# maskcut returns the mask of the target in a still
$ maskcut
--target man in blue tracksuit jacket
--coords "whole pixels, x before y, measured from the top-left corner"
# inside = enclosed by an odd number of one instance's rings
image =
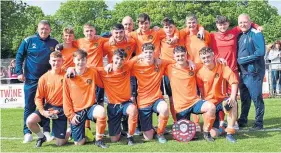
[[[26,124],[26,120],[29,115],[35,111],[36,107],[34,100],[37,88],[38,80],[42,75],[48,71],[50,67],[49,62],[49,56],[52,51],[54,51],[55,46],[58,44],[58,41],[50,37],[51,28],[49,22],[45,20],[39,22],[37,31],[39,32],[32,36],[25,38],[22,42],[20,46],[16,55],[16,72],[18,75],[18,79],[24,83],[25,104],[24,111],[24,125],[23,129],[24,135],[24,143],[32,141],[31,131],[27,128]],[[49,122],[47,123],[42,123],[44,132],[50,132]]]
[[[264,38],[262,33],[258,31],[251,27],[251,23],[250,18],[247,14],[241,14],[238,18],[238,24],[242,32],[238,38],[238,48],[237,46],[238,53],[238,57],[237,61],[239,66],[240,74],[240,82],[239,87],[242,106],[241,107],[241,113],[240,117],[238,121],[240,127],[246,127],[248,119],[248,115],[251,104],[251,100],[253,100],[255,107],[256,114],[255,118],[255,122],[253,126],[252,130],[258,130],[263,129],[264,104],[262,93],[262,88],[263,80],[265,73],[265,63],[264,59],[265,51],[265,43]]]

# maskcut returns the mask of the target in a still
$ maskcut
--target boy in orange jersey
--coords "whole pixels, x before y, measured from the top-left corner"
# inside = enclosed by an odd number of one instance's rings
[[[129,33],[129,37],[130,35],[136,41],[137,45],[136,51],[136,55],[142,53],[142,45],[145,43],[152,43],[155,47],[154,55],[155,57],[159,57],[160,53],[160,40],[166,37],[165,33],[162,29],[160,30],[154,30],[150,29],[150,25],[151,21],[149,16],[147,14],[143,13],[141,14],[140,14],[137,21],[139,28],[139,29],[133,32]],[[169,39],[171,44],[177,42],[179,38],[179,32],[180,31],[176,30],[176,33],[173,38]]]
[[[142,48],[143,52],[144,59],[134,64],[132,71],[132,75],[136,76],[138,83],[138,92],[137,103],[139,111],[139,116],[141,125],[141,129],[143,133],[145,139],[148,140],[152,139],[154,132],[152,122],[152,116],[153,112],[159,113],[159,119],[157,131],[158,141],[161,143],[166,143],[167,141],[163,134],[168,121],[169,116],[168,105],[164,100],[160,88],[161,81],[166,66],[170,62],[163,60],[160,65],[154,64],[156,61],[154,57],[154,45],[151,43],[145,43]]]
[[[199,53],[199,51],[202,47],[209,46],[210,44],[210,35],[208,31],[204,30],[203,35],[204,33],[204,40],[203,40],[200,38],[198,38],[198,34],[199,30],[202,31],[202,28],[200,28],[199,27],[198,21],[196,16],[192,14],[193,15],[188,15],[186,18],[186,28],[180,30],[180,35],[182,39],[180,39],[184,42],[182,42],[185,46],[188,52],[189,57],[188,58],[192,60],[194,63],[198,64],[198,63],[202,64],[201,60],[198,53]]]
[[[89,66],[102,67],[103,65],[103,58],[104,54],[103,51],[103,47],[104,43],[109,39],[101,37],[97,35],[96,34],[95,26],[89,23],[85,23],[83,27],[83,33],[85,37],[83,38],[81,38],[74,42],[75,46],[86,51],[88,55],[87,60],[87,65]]]
[[[179,41],[175,43],[171,44],[170,40],[174,37],[176,28],[174,21],[170,18],[169,17],[165,17],[162,21],[163,29],[166,35],[166,37],[162,39],[161,40],[160,45],[161,43],[160,57],[161,59],[168,60],[172,62],[175,62],[173,56],[173,51],[175,47],[179,45],[180,41]],[[169,78],[166,76],[164,76],[161,85],[161,90],[164,95],[164,89],[165,89],[167,96],[168,94],[170,105],[170,109],[174,122],[176,122],[176,116],[175,114],[173,101],[171,87]]]
[[[121,129],[121,119],[123,115],[128,116],[128,131],[127,135],[128,141],[128,145],[134,145],[133,135],[135,131],[138,118],[137,107],[133,103],[131,99],[130,86],[130,72],[132,67],[136,60],[141,58],[142,54],[135,57],[129,61],[126,61],[126,57],[127,55],[124,49],[116,49],[113,54],[112,71],[108,73],[102,68],[98,68],[98,71],[104,84],[104,88],[108,98],[108,103],[107,110],[108,120],[109,134],[111,137],[111,141],[114,142],[118,141],[120,139]]]
[[[103,38],[101,37],[96,35],[96,31],[94,25],[93,25],[90,23],[85,23],[83,27],[83,33],[85,37],[83,38],[81,38],[74,42],[74,46],[78,46],[77,47],[86,51],[88,55],[87,58],[87,66],[102,67],[103,65],[103,55],[104,57],[103,47],[104,43],[109,39]],[[97,87],[96,90],[96,99],[95,101],[99,104],[103,105],[104,99],[104,89],[99,87]],[[90,122],[88,121],[86,121],[86,132],[89,134],[91,134],[90,127]],[[91,135],[88,136],[92,137]]]
[[[67,27],[63,29],[63,36],[62,34],[63,40],[63,44],[59,44],[56,46],[56,50],[60,50],[62,54],[63,60],[64,60],[63,62],[62,69],[65,70],[69,67],[74,67],[73,59],[73,51],[74,53],[77,49],[77,48],[73,46],[73,42],[75,38],[74,36],[74,32],[73,28],[69,27]],[[58,47],[62,45],[62,47],[60,48]]]
[[[135,55],[136,43],[134,39],[127,37],[126,37],[129,32],[133,31],[133,21],[131,17],[127,16],[123,18],[122,23],[123,24],[116,24],[112,27],[112,31],[110,32],[103,33],[102,36],[110,36],[110,39],[105,43],[103,48],[105,53],[108,57],[108,63],[112,62],[112,60],[113,52],[118,48],[123,48],[126,52],[127,54],[126,61]],[[131,76],[131,99],[134,103],[137,95],[136,90],[136,78],[133,76]],[[128,120],[127,116],[124,116],[122,123],[123,130],[121,134],[126,135],[125,132],[129,131],[128,130],[128,123],[127,125]],[[135,134],[140,136],[140,131],[138,126]]]
[[[108,62],[111,63],[112,61],[113,54],[116,49],[123,49],[126,53],[127,55],[125,59],[124,59],[125,61],[129,60],[132,56],[132,55],[136,48],[136,43],[134,39],[130,38],[126,39],[125,37],[125,33],[124,26],[121,24],[117,24],[113,25],[111,33],[114,40],[115,41],[111,43],[110,41],[105,42],[103,46],[103,50],[105,55],[107,55],[108,59]]]
[[[38,139],[36,143],[36,147],[41,147],[46,140],[46,138],[40,129],[38,122],[41,126],[40,122],[48,118],[53,119],[53,123],[52,130],[56,139],[56,146],[60,146],[64,145],[67,141],[70,133],[66,133],[67,125],[67,119],[64,114],[62,105],[63,105],[62,95],[63,91],[63,86],[64,72],[61,68],[63,62],[62,55],[59,51],[55,51],[50,54],[50,58],[49,62],[52,68],[51,70],[47,72],[39,79],[38,86],[35,98],[35,103],[38,109],[27,118],[27,125],[30,130],[38,136]]]
[[[188,58],[194,62],[194,63],[199,64],[199,67],[203,66],[202,65],[202,63],[198,53],[201,48],[210,45],[210,35],[208,31],[204,30],[203,31],[203,27],[200,27],[196,16],[192,14],[191,14],[186,17],[186,28],[180,30],[180,37],[182,38],[181,40],[188,52]],[[192,115],[194,121],[196,125],[196,131],[200,132],[201,130],[201,128],[199,124],[199,116],[197,115]],[[201,35],[204,35],[204,39],[202,39]]]
[[[228,122],[227,128],[224,130],[227,132],[226,139],[234,144],[236,141],[233,135],[235,131],[234,125],[237,118],[237,105],[236,96],[238,88],[238,79],[235,73],[229,67],[222,64],[216,62],[214,53],[212,49],[207,47],[203,47],[199,52],[200,57],[204,65],[197,73],[197,80],[201,95],[204,99],[213,103],[216,105],[216,119],[213,128],[214,135],[218,135],[217,130],[219,127],[219,111],[225,111],[228,116],[227,120]],[[227,95],[227,93],[225,81],[227,81],[231,86],[231,94],[229,98]]]
[[[76,78],[64,78],[63,95],[63,108],[66,116],[70,121],[71,125],[72,137],[76,145],[83,145],[85,142],[85,123],[86,119],[96,121],[96,139],[95,143],[98,147],[105,148],[109,147],[102,141],[102,139],[106,126],[106,117],[104,108],[101,106],[96,104],[95,100],[96,96],[94,91],[96,90],[96,85],[101,87],[102,83],[98,75],[96,70],[90,69],[86,66],[87,60],[87,52],[79,49],[73,54],[73,59],[75,66]]]
[[[185,47],[181,46],[176,46],[174,50],[174,58],[177,63],[168,65],[165,74],[169,77],[173,94],[173,98],[176,115],[177,120],[186,119],[190,119],[190,113],[197,114],[203,114],[204,125],[203,126],[203,134],[204,138],[208,141],[214,141],[210,134],[211,129],[215,119],[215,105],[212,103],[201,99],[197,94],[196,75],[198,68],[194,70],[190,70],[189,65],[187,61],[187,55]]]

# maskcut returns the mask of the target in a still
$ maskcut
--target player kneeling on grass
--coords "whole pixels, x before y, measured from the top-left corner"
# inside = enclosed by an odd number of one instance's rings
[[[42,143],[46,141],[46,138],[40,129],[38,123],[49,118],[53,120],[52,130],[56,139],[56,145],[59,146],[64,145],[67,141],[69,137],[70,133],[66,133],[67,125],[67,119],[64,113],[62,105],[63,105],[63,88],[64,72],[61,68],[63,62],[62,55],[59,51],[55,51],[50,54],[50,58],[49,62],[52,68],[51,70],[46,73],[39,79],[38,86],[35,98],[35,103],[38,109],[38,110],[31,114],[27,119],[27,125],[29,129],[39,137],[36,144],[36,147],[41,147]]]
[[[160,87],[163,74],[164,74],[165,68],[169,62],[162,59],[162,63],[159,65],[154,57],[154,52],[155,46],[151,43],[145,43],[142,47],[143,60],[141,60],[134,64],[132,71],[132,75],[136,76],[138,83],[138,92],[137,103],[139,111],[139,116],[141,125],[141,129],[146,140],[151,140],[154,135],[154,131],[152,123],[152,116],[153,112],[159,113],[158,121],[158,127],[156,131],[158,140],[161,143],[166,143],[167,141],[163,135],[168,121],[169,115],[168,106],[166,102],[164,101]]]
[[[124,49],[116,49],[113,53],[113,63],[111,63],[103,69],[104,68],[97,68],[102,80],[106,94],[108,98],[108,104],[107,108],[108,122],[109,134],[111,137],[111,142],[115,142],[120,140],[121,130],[121,120],[123,115],[128,116],[128,131],[127,135],[128,141],[128,145],[134,145],[133,135],[134,135],[137,123],[138,115],[137,108],[131,100],[130,79],[131,69],[133,65],[137,60],[142,58],[142,54],[136,56],[130,60],[125,61],[127,55]],[[112,70],[109,72],[107,71]]]
[[[213,128],[211,131],[211,135],[214,137],[219,135],[219,111],[223,111],[228,115],[227,119],[228,123],[227,128],[224,130],[227,132],[226,139],[232,143],[237,142],[233,136],[235,132],[235,127],[234,129],[235,122],[237,118],[237,105],[236,96],[238,88],[238,80],[235,74],[229,67],[215,61],[215,58],[213,50],[207,47],[203,47],[199,52],[200,57],[203,63],[203,67],[198,71],[197,76],[197,80],[200,92],[205,100],[209,101],[216,105],[216,119],[214,123]],[[231,86],[231,93],[230,97],[227,96],[226,80]]]
[[[197,93],[196,75],[199,66],[197,64],[196,69],[192,70],[187,59],[187,52],[185,46],[176,46],[174,50],[174,58],[176,63],[168,65],[165,74],[169,77],[173,95],[173,99],[176,115],[177,121],[184,119],[190,120],[190,113],[197,114],[203,114],[204,125],[203,126],[203,134],[204,138],[208,141],[214,141],[210,134],[211,129],[215,119],[215,106],[213,103],[203,100],[201,100]]]
[[[75,73],[76,73],[74,78],[70,76],[66,75],[64,80],[63,87],[63,107],[66,117],[71,121],[71,125],[72,137],[74,140],[75,145],[83,145],[85,142],[85,123],[86,119],[96,121],[96,138],[95,145],[102,148],[109,148],[102,140],[106,126],[106,116],[105,111],[103,107],[95,103],[95,97],[96,97],[95,93],[96,85],[101,87],[103,86],[101,81],[96,70],[86,67],[87,59],[87,52],[79,49],[73,54],[73,59],[75,66]]]

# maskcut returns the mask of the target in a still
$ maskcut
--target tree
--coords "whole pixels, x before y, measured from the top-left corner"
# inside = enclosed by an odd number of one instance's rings
[[[3,1],[5,2],[1,2],[1,58],[6,57],[13,56],[13,50],[16,48],[13,45],[14,40],[15,36],[22,34],[22,30],[24,23],[23,21],[24,17],[24,11],[27,6],[26,3],[19,2],[17,3],[13,1]]]
[[[108,28],[107,21],[108,16],[107,11],[107,6],[104,1],[100,0],[94,1],[85,1],[79,0],[77,1],[68,1],[64,3],[62,3],[59,9],[55,14],[53,18],[54,21],[57,27],[56,29],[53,29],[53,35],[58,38],[61,38],[62,29],[67,26],[71,26],[74,27],[76,39],[77,38],[83,37],[83,32],[82,27],[85,23],[90,22],[94,23],[98,34],[102,29],[104,29]]]
[[[15,55],[20,44],[24,38],[35,33],[38,22],[44,18],[44,16],[43,12],[40,7],[30,6],[29,6],[21,1],[20,2],[16,1],[3,1],[5,2],[1,2],[1,24],[2,22],[1,29],[1,58],[15,56]]]
[[[264,23],[264,29],[265,29],[263,33],[266,41],[268,43],[272,43],[276,41],[277,40],[281,40],[281,17],[280,15],[278,16],[272,16],[268,21],[265,25]]]

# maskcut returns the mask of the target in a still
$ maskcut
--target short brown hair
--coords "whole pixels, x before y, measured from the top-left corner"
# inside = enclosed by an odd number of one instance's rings
[[[87,52],[81,49],[77,49],[73,54],[73,57],[77,57],[78,55],[82,58],[86,58],[88,54],[87,53]]]
[[[144,13],[143,13],[139,15],[138,18],[137,23],[140,23],[138,22],[142,23],[146,21],[146,20],[150,22],[150,18],[149,15],[148,15]]]
[[[208,53],[210,53],[214,54],[213,50],[211,48],[207,47],[204,47],[200,49],[199,54],[200,55],[204,55]]]
[[[55,51],[51,53],[50,56],[51,57],[58,58],[62,58],[62,55],[60,51]]]
[[[216,18],[216,24],[222,24],[226,22],[229,22],[228,18],[225,16],[217,15]]]
[[[74,29],[71,27],[65,27],[63,30],[64,33],[70,34],[74,34]]]
[[[186,16],[186,21],[190,20],[194,20],[198,21],[197,17],[193,14],[190,14]]]
[[[183,46],[176,46],[173,51],[173,53],[175,53],[182,52],[187,53],[186,48]]]
[[[175,24],[173,19],[169,17],[165,17],[162,21],[162,25],[164,26],[168,26],[172,24],[172,25],[176,25]]]
[[[142,46],[142,51],[147,50],[153,50],[154,52],[155,46],[151,43],[144,43]]]
[[[116,55],[120,57],[121,58],[126,58],[127,56],[127,54],[124,49],[120,48],[119,48],[115,50],[113,54],[114,55]]]

